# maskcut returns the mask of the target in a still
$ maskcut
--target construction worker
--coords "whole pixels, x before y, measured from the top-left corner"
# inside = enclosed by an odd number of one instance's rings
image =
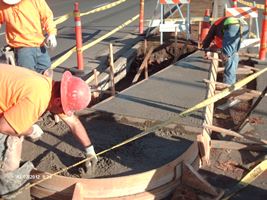
[[[6,64],[0,64],[0,83],[1,87],[0,94],[0,197],[11,193],[15,191],[27,182],[27,178],[33,166],[29,161],[20,166],[22,143],[24,135],[36,140],[41,137],[44,132],[37,126],[32,126],[47,109],[52,113],[58,114],[69,127],[74,135],[83,146],[85,155],[91,158],[85,164],[84,168],[86,172],[91,173],[97,161],[97,157],[95,153],[94,148],[89,138],[85,129],[79,119],[73,113],[76,111],[84,109],[89,103],[91,99],[91,92],[89,86],[80,78],[72,76],[69,71],[64,72],[60,83],[52,81],[52,69],[46,70],[43,75],[28,69],[20,67],[16,67]]]
[[[211,27],[206,37],[203,42],[202,47],[205,50],[209,48],[213,51],[219,50],[221,51],[220,56],[224,64],[225,69],[224,70],[224,75],[223,79],[224,83],[230,84],[234,84],[236,81],[236,71],[238,66],[239,60],[238,52],[240,48],[241,44],[241,40],[246,37],[247,37],[248,33],[248,28],[247,24],[244,20],[240,18],[230,17],[222,17],[216,21]],[[212,41],[215,44],[211,45]]]
[[[6,25],[6,40],[8,45],[14,49],[16,61],[18,66],[25,67],[38,72],[42,73],[51,66],[51,61],[50,57],[48,53],[47,47],[52,48],[57,46],[56,34],[57,32],[55,24],[53,21],[53,14],[51,10],[48,6],[45,0],[0,0],[0,28],[2,23]]]

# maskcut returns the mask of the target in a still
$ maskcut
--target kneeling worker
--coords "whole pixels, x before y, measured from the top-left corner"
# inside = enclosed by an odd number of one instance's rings
[[[87,107],[91,99],[91,92],[89,87],[82,79],[72,76],[70,72],[66,71],[62,77],[61,82],[56,82],[52,81],[52,70],[47,70],[43,75],[25,68],[20,68],[5,64],[0,64],[0,83],[1,87],[0,94],[0,197],[5,197],[22,187],[28,180],[26,180],[34,166],[29,161],[20,166],[22,144],[24,136],[28,136],[34,139],[39,138],[44,132],[37,126],[33,125],[43,113],[47,110],[54,114],[58,114],[62,119],[70,128],[73,134],[83,146],[86,156],[91,159],[85,163],[86,171],[91,171],[97,162],[97,157],[95,153],[94,148],[90,140],[84,127],[80,121],[73,113],[76,111],[81,110]],[[17,177],[26,177],[20,179]]]

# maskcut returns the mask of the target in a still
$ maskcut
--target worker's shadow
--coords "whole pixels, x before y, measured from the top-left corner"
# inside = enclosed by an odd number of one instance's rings
[[[62,168],[70,166],[80,161],[85,158],[83,155],[81,145],[79,145],[73,136],[69,133],[60,136],[55,134],[54,132],[44,131],[48,136],[41,139],[35,142],[33,142],[26,138],[27,142],[33,143],[30,145],[34,148],[40,148],[45,149],[38,154],[31,160],[34,165],[39,170],[38,166],[42,166],[46,165],[44,170],[44,167],[42,167],[42,171],[56,172],[62,169]],[[66,173],[64,170],[63,174],[67,175],[71,174],[75,175],[79,174],[79,167],[69,169]],[[66,149],[73,149],[77,155],[73,155]],[[52,137],[55,139],[53,140],[58,142],[51,144],[51,139],[46,139]]]

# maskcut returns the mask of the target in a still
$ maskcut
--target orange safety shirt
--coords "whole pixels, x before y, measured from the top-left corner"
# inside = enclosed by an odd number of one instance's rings
[[[46,0],[21,0],[21,2],[15,5],[9,5],[2,2],[4,1],[0,1],[0,24],[6,23],[6,39],[8,44],[13,47],[37,47],[43,45],[44,39],[43,31],[47,33],[48,35],[52,34],[56,35],[57,30],[54,22],[53,21],[53,14],[51,10],[45,1]]]
[[[0,83],[1,87],[0,92],[0,116],[4,116],[7,121],[14,130],[19,134],[26,132],[38,119],[44,112],[47,108],[51,97],[52,85],[52,79],[31,70],[21,67],[15,67],[10,65],[4,64],[0,64]]]

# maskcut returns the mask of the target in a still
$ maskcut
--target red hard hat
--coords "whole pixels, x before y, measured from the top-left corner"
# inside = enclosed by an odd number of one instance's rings
[[[64,72],[61,81],[61,101],[63,110],[65,114],[69,116],[73,114],[75,112],[73,111],[78,111],[83,109],[87,107],[91,100],[91,91],[89,86],[81,79],[77,77],[72,76],[72,75],[69,71],[65,71],[67,72]]]
[[[9,5],[14,5],[20,2],[22,0],[3,0],[3,2]]]

